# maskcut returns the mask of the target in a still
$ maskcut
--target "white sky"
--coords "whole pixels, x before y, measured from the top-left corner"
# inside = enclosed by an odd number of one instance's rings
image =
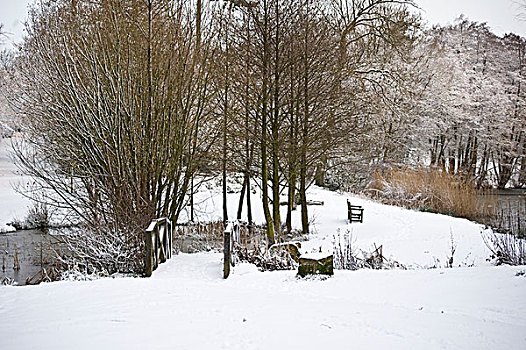
[[[526,0],[415,0],[418,5],[423,9],[423,17],[431,24],[437,24],[445,25],[452,22],[461,14],[466,15],[470,20],[480,22],[486,22],[495,34],[502,35],[508,32],[512,32],[520,35],[526,38],[526,9],[520,10],[519,3],[526,5]],[[13,43],[20,42],[23,36],[24,22],[26,18],[28,4],[34,2],[31,0],[0,0],[0,21],[4,26],[4,31],[9,34],[8,38],[1,38],[0,49],[13,47]],[[524,21],[519,20],[519,16],[522,11]]]
[[[0,0],[0,23],[3,24],[3,30],[8,36],[7,38],[3,36],[0,39],[0,49],[11,48],[15,42],[20,42],[23,36],[24,22],[26,18],[28,4],[34,2],[29,0]]]
[[[526,38],[526,8],[521,8],[520,4],[526,7],[526,0],[414,0],[423,11],[423,16],[431,25],[435,24],[439,24],[443,25],[452,24],[457,17],[461,14],[466,15],[471,21],[482,22],[486,22],[494,34],[501,36],[507,33],[512,32]],[[522,14],[523,20],[518,19]]]

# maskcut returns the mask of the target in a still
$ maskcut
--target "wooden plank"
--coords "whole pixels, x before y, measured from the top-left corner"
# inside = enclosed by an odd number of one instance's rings
[[[358,222],[363,223],[363,214],[364,210],[362,206],[352,205],[348,199],[347,201],[348,215],[348,219],[350,223],[354,222]]]

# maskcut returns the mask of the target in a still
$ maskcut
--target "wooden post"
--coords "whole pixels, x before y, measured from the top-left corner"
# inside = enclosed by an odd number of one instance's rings
[[[167,259],[170,259],[172,256],[173,235],[173,226],[171,221],[167,219],[166,225],[167,235]]]
[[[224,276],[225,280],[229,276],[230,272],[230,265],[235,266],[235,259],[233,258],[234,246],[240,239],[240,227],[238,221],[234,221],[229,223],[225,229],[224,234]]]
[[[229,230],[225,230],[224,235],[224,273],[223,275],[224,279],[228,278],[230,271],[230,259],[231,253],[230,249],[231,243],[231,233]]]
[[[159,262],[157,263],[162,263],[166,261],[167,259],[167,240],[166,242],[167,234],[167,224],[166,219],[161,219],[157,220],[156,230],[155,231],[157,235],[157,241],[159,245],[158,250]]]
[[[145,250],[144,264],[145,268],[145,272],[144,272],[146,277],[150,277],[151,276],[153,271],[152,262],[153,247],[152,246],[152,232],[147,230],[144,234]]]

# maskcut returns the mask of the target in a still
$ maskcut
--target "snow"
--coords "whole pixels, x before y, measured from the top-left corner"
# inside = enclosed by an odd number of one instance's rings
[[[357,248],[370,252],[376,247],[383,245],[383,255],[409,267],[433,267],[444,266],[451,254],[452,239],[455,247],[454,264],[458,266],[485,265],[490,253],[485,245],[481,233],[484,227],[464,219],[429,213],[418,212],[398,207],[383,205],[361,197],[329,191],[313,186],[308,193],[308,200],[324,201],[324,205],[308,206],[312,233],[308,241],[302,243],[302,252],[320,252],[320,248],[323,253],[332,252],[333,242],[338,235],[351,234]],[[219,185],[209,189],[204,189],[196,194],[197,211],[199,220],[222,220],[222,196]],[[347,198],[354,205],[361,205],[364,209],[364,222],[347,224]],[[253,205],[253,217],[256,222],[264,222],[264,217],[260,202],[260,191],[255,189],[252,195]],[[228,214],[237,213],[239,193],[227,194]],[[297,228],[302,227],[298,208],[293,217],[293,226]],[[286,218],[286,206],[281,206],[282,220]],[[242,218],[247,218],[244,210]]]
[[[333,277],[299,279],[294,271],[259,272],[254,265],[240,264],[233,268],[227,280],[222,279],[222,253],[179,254],[160,266],[150,278],[119,277],[85,281],[65,281],[24,287],[0,286],[0,349],[7,349],[171,349],[342,349],[526,349],[526,267],[492,266],[487,260],[489,253],[481,238],[481,226],[466,220],[382,205],[363,198],[328,191],[314,187],[309,193],[309,200],[323,200],[324,206],[309,206],[313,232],[301,248],[304,253],[326,254],[331,251],[335,236],[350,232],[356,248],[369,251],[382,244],[384,255],[412,268],[408,270],[380,270],[336,271]],[[221,193],[213,186],[196,194],[198,219],[221,219]],[[364,207],[364,223],[346,224],[346,199]],[[263,218],[256,189],[253,196],[254,216],[260,223]],[[453,269],[443,268],[451,250],[452,239],[456,249]],[[238,194],[229,194],[229,213],[236,213]],[[1,192],[2,208],[7,196],[14,210],[18,199]],[[5,223],[10,213],[2,210],[0,218]],[[299,215],[296,211],[293,225],[300,227]],[[24,216],[24,206],[19,204],[17,215]]]
[[[115,348],[140,349],[275,349],[292,348],[315,349],[342,348],[365,349],[385,348],[393,349],[523,349],[526,344],[526,304],[524,300],[526,277],[515,275],[519,267],[490,267],[424,270],[356,271],[335,271],[334,277],[326,279],[297,279],[294,271],[269,272],[261,273],[254,266],[243,264],[236,267],[228,280],[221,279],[221,253],[201,253],[192,255],[182,254],[161,265],[151,278],[130,278],[104,279],[86,282],[60,282],[28,287],[1,287],[0,292],[0,330],[2,349],[34,348],[45,349],[111,349]]]
[[[324,252],[320,253],[312,252],[311,253],[307,252],[308,253],[303,253],[301,256],[301,258],[313,260],[321,260],[326,258],[332,255],[331,252]]]
[[[0,232],[7,232],[14,231],[13,227],[6,224],[13,221],[13,219],[24,219],[31,201],[21,194],[15,191],[15,187],[26,180],[26,179],[18,174],[18,169],[11,161],[9,157],[9,153],[11,149],[11,138],[1,138],[0,141]]]

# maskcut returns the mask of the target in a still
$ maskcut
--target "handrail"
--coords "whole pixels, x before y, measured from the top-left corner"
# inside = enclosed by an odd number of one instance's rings
[[[145,276],[150,277],[159,264],[164,262],[172,256],[173,223],[167,218],[159,218],[152,221],[144,233],[145,250],[144,271]]]

